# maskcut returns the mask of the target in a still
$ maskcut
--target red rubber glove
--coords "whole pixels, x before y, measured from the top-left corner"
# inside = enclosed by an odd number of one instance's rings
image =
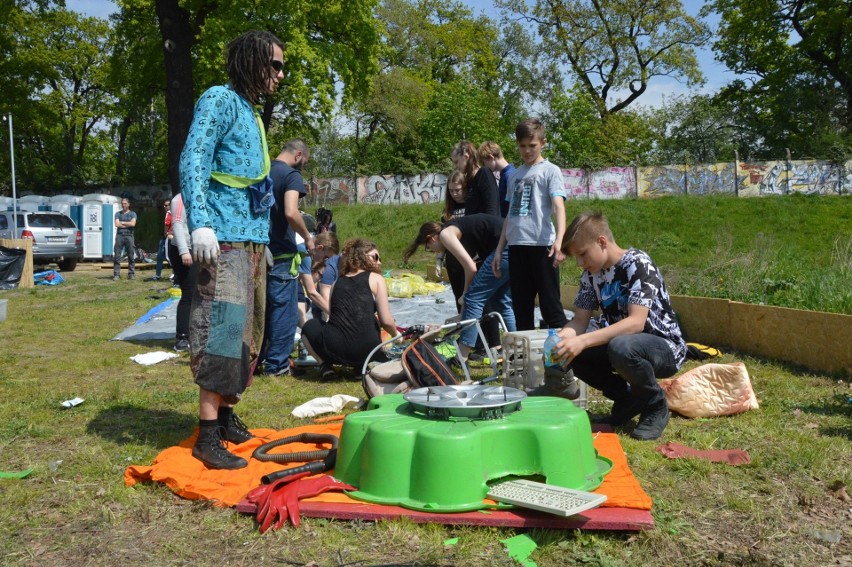
[[[262,485],[250,491],[246,497],[248,501],[255,503],[256,507],[256,521],[261,524],[260,532],[263,533],[270,527],[276,516],[279,512],[276,508],[275,504],[279,493],[283,491],[288,484],[311,474],[308,470],[294,475],[283,477],[268,485]],[[279,521],[283,525],[283,516]],[[283,515],[286,518],[286,508]]]
[[[324,475],[301,480],[290,484],[278,493],[275,497],[279,504],[279,511],[286,510],[292,524],[296,527],[300,526],[299,506],[297,502],[301,499],[315,496],[328,491],[357,490],[354,486],[342,482],[330,476]],[[276,529],[284,524],[281,517]]]

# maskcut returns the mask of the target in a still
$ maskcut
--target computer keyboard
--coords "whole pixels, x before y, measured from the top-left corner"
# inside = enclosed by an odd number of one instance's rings
[[[606,496],[522,479],[518,479],[497,483],[489,487],[488,497],[497,501],[567,517],[601,505],[607,498]]]

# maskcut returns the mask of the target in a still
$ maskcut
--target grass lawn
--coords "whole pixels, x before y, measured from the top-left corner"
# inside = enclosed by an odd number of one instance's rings
[[[0,299],[8,299],[8,317],[0,326],[0,445],[3,449],[1,471],[34,470],[27,479],[0,479],[0,551],[4,565],[513,565],[499,542],[524,530],[413,524],[403,520],[374,523],[303,519],[302,527],[259,535],[253,518],[201,502],[182,500],[160,484],[125,488],[122,474],[129,464],[150,464],[157,453],[189,436],[197,421],[197,390],[191,379],[187,355],[148,368],[131,362],[128,357],[159,348],[169,351],[172,342],[138,344],[109,340],[168,295],[163,282],[111,280],[111,271],[84,264],[59,287],[0,292]],[[729,352],[720,362],[744,361],[762,407],[738,416],[713,419],[673,418],[663,438],[698,449],[743,448],[753,457],[750,465],[735,467],[692,459],[667,460],[653,450],[659,443],[620,438],[635,474],[654,501],[655,530],[634,534],[541,530],[527,532],[539,545],[532,558],[539,565],[852,565],[852,503],[848,494],[852,473],[852,394],[849,376],[818,375],[805,369]],[[740,299],[741,289],[769,303],[795,302],[806,308],[849,313],[851,200],[792,199],[730,199],[727,209],[714,198],[606,203],[619,244],[646,248],[671,278],[670,292],[681,293],[691,285],[708,295]],[[257,378],[238,410],[249,427],[285,428],[301,424],[289,411],[311,398],[343,393],[361,396],[360,382],[347,380],[324,385],[312,372],[302,378]],[[386,269],[402,267],[395,261],[422,221],[433,217],[436,207],[337,207],[334,214],[343,236],[366,235],[379,242]],[[420,252],[409,266],[422,271],[433,262]],[[86,401],[72,410],[61,409],[59,402],[78,396]],[[606,403],[593,395],[591,411],[606,412]],[[566,265],[562,280],[572,282],[577,275]],[[807,303],[821,295],[831,300],[818,306]],[[460,538],[456,546],[443,546],[450,537]],[[569,216],[584,206],[572,202]],[[712,224],[703,227],[701,208]]]

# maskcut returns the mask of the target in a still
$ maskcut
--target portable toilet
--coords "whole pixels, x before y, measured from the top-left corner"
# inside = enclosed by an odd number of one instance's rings
[[[72,206],[80,205],[82,201],[82,197],[74,195],[64,194],[49,197],[50,210],[60,212],[73,217],[70,213]]]
[[[82,197],[74,195],[63,194],[50,197],[50,210],[60,212],[70,217],[82,233],[82,206],[81,208]]]
[[[81,205],[82,209],[82,224],[84,259],[112,260],[115,237],[114,215],[120,208],[120,198],[106,194],[87,194],[82,197]]]
[[[48,197],[40,195],[26,195],[17,199],[19,209],[30,212],[45,211],[50,210],[50,200]]]

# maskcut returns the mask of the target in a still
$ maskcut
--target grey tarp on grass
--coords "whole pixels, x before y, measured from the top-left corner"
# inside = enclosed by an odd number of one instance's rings
[[[141,317],[133,324],[116,335],[111,340],[139,341],[160,340],[170,340],[175,338],[177,306],[178,300],[170,298],[154,307]]]
[[[444,291],[437,294],[415,296],[410,298],[389,298],[391,311],[398,327],[407,327],[417,324],[441,324],[458,314],[451,289],[447,286]],[[143,316],[134,324],[120,332],[111,340],[141,341],[154,340],[172,340],[175,335],[177,300],[169,299],[155,307]],[[537,306],[534,319],[538,321],[542,318]],[[570,319],[573,313],[566,312],[566,316]]]

